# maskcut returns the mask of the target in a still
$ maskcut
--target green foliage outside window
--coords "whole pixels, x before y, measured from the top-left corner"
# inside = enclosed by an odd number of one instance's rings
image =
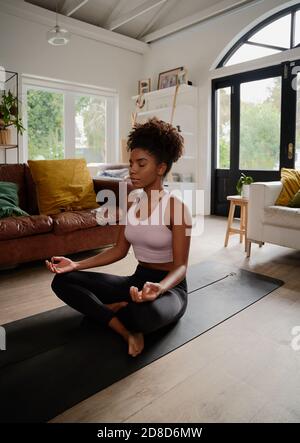
[[[33,159],[64,159],[63,139],[64,135],[63,112],[63,94],[37,90],[30,90],[27,94],[27,109],[28,131],[28,158]]]
[[[76,157],[85,157],[88,162],[105,162],[106,155],[105,150],[105,136],[106,114],[106,104],[105,100],[99,97],[85,96],[78,96],[75,101],[75,106],[76,118],[82,118],[84,138],[85,139],[83,144],[80,143],[80,131],[76,124],[75,135],[76,140],[75,144],[76,148]]]
[[[241,102],[240,137],[240,169],[278,170],[279,166],[280,138],[281,93],[281,79],[275,78],[272,87],[268,87],[268,96],[262,103],[255,103]]]
[[[280,138],[281,88],[281,83],[279,79],[275,79],[273,86],[269,88],[269,93],[267,98],[261,103],[246,102],[241,102],[240,135],[240,169],[245,170],[278,170],[279,166]],[[226,169],[230,167],[230,130],[229,126],[230,118],[230,102],[224,89],[220,89],[219,132],[218,138],[219,154],[219,169]]]
[[[28,159],[62,159],[65,157],[64,150],[64,132],[65,128],[64,115],[64,94],[50,91],[32,89],[28,91],[27,96],[28,145]],[[75,157],[86,158],[87,162],[105,162],[106,155],[105,150],[106,101],[100,97],[77,95],[75,99],[75,145],[74,147]],[[81,124],[81,128],[78,127],[78,120]]]

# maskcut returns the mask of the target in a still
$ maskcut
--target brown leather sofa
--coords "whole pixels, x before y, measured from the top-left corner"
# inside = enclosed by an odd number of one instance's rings
[[[89,210],[66,212],[51,216],[39,213],[35,185],[28,164],[0,164],[0,181],[10,181],[18,184],[19,206],[31,216],[13,216],[0,219],[0,270],[6,269],[20,263],[49,258],[54,255],[65,255],[87,250],[91,250],[116,243],[119,226],[111,224],[101,225],[97,223],[95,211]],[[94,187],[96,194],[102,189],[110,189],[115,192],[117,204],[119,206],[119,179],[107,179],[103,178],[93,179]],[[127,167],[125,163],[113,164],[101,164],[101,169],[115,169]],[[131,191],[133,187],[129,181],[127,185],[127,193]]]

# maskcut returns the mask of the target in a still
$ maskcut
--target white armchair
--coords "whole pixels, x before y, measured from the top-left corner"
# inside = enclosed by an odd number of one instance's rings
[[[261,246],[266,242],[296,249],[300,249],[300,209],[280,206],[275,206],[275,202],[282,188],[282,184],[279,180],[272,182],[262,182],[252,183],[250,186],[248,209],[247,249],[247,257],[250,257],[251,249],[251,243],[257,243]]]

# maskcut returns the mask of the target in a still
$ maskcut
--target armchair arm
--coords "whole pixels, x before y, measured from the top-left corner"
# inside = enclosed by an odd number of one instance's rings
[[[253,193],[254,200],[259,199],[255,202],[256,206],[259,202],[264,207],[274,205],[275,202],[283,186],[281,181],[274,181],[270,182],[260,182],[252,183],[250,187],[250,193]]]
[[[263,241],[264,208],[268,206],[274,205],[275,202],[283,186],[281,181],[275,181],[271,182],[255,182],[250,185],[249,199],[248,210],[248,239],[250,240]]]

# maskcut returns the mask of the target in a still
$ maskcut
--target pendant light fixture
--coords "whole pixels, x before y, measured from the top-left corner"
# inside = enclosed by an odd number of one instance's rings
[[[47,37],[48,43],[53,44],[51,45],[58,46],[65,45],[69,42],[70,38],[70,33],[65,29],[61,28],[58,24],[57,1],[56,2],[56,24],[52,29],[47,32]]]

